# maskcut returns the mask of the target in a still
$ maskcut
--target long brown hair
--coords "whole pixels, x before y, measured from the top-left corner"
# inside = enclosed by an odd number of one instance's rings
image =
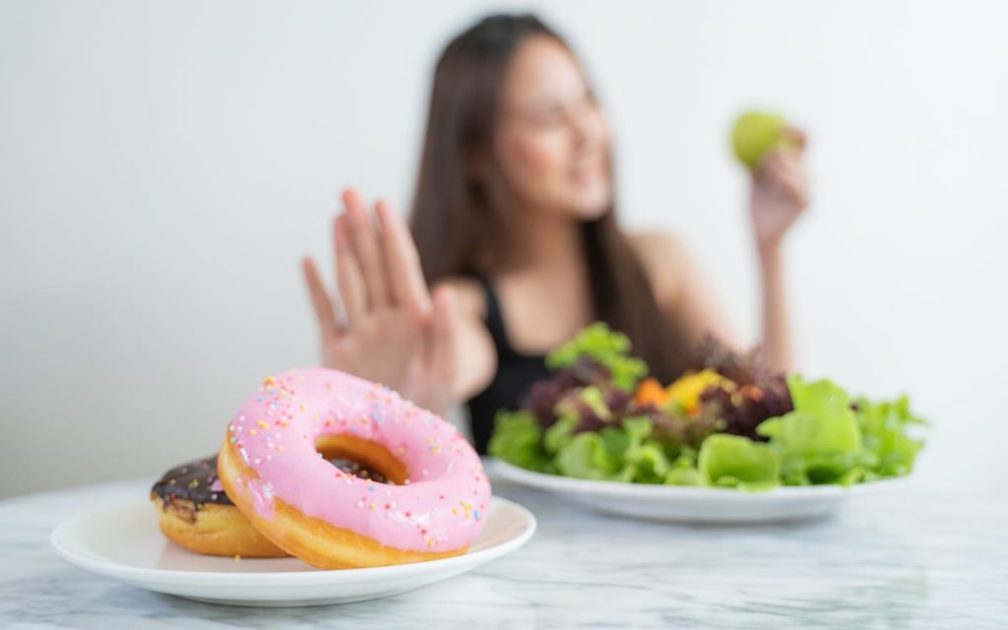
[[[533,14],[487,16],[451,40],[436,63],[425,138],[410,224],[428,284],[453,276],[490,276],[507,264],[508,229],[516,214],[497,201],[486,182],[471,172],[472,156],[488,152],[497,119],[503,82],[508,65],[520,45],[530,36],[548,36],[570,49],[565,40]],[[612,206],[600,218],[582,223],[584,254],[588,269],[595,317],[630,336],[636,354],[647,361],[653,375],[667,382],[682,373],[689,353],[681,330],[662,315],[641,263],[618,224]]]

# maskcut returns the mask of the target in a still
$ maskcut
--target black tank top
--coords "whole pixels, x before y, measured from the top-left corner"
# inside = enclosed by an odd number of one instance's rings
[[[495,375],[489,385],[467,402],[475,448],[481,454],[485,454],[493,428],[494,417],[499,409],[515,410],[521,407],[525,397],[532,384],[548,376],[544,355],[529,355],[516,352],[511,345],[506,332],[500,303],[490,282],[484,278],[477,278],[484,290],[486,307],[485,324],[492,338],[497,354],[498,361]]]

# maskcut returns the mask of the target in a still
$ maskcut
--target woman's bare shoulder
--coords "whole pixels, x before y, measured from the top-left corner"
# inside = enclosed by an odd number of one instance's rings
[[[654,229],[652,230],[628,231],[627,237],[635,252],[641,257],[673,259],[681,254],[684,249],[684,244],[675,232]]]
[[[678,235],[672,232],[657,230],[627,232],[628,241],[639,259],[660,300],[674,299],[681,288],[688,255],[686,247]]]

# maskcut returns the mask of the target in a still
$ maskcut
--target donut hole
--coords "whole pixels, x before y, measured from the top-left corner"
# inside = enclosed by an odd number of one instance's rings
[[[318,437],[315,443],[315,448],[326,460],[341,459],[346,459],[357,463],[363,467],[379,473],[390,483],[396,485],[404,485],[409,478],[409,472],[405,464],[391,453],[385,446],[377,442],[350,435],[327,435]]]

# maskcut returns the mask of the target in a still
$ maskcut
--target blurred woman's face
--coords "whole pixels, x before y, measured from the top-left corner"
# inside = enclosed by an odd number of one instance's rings
[[[549,37],[535,36],[521,45],[510,64],[505,80],[501,115],[495,134],[495,155],[510,195],[522,206],[540,212],[560,213],[581,220],[597,218],[612,205],[612,187],[609,163],[609,130],[591,89],[577,62],[562,44]]]

